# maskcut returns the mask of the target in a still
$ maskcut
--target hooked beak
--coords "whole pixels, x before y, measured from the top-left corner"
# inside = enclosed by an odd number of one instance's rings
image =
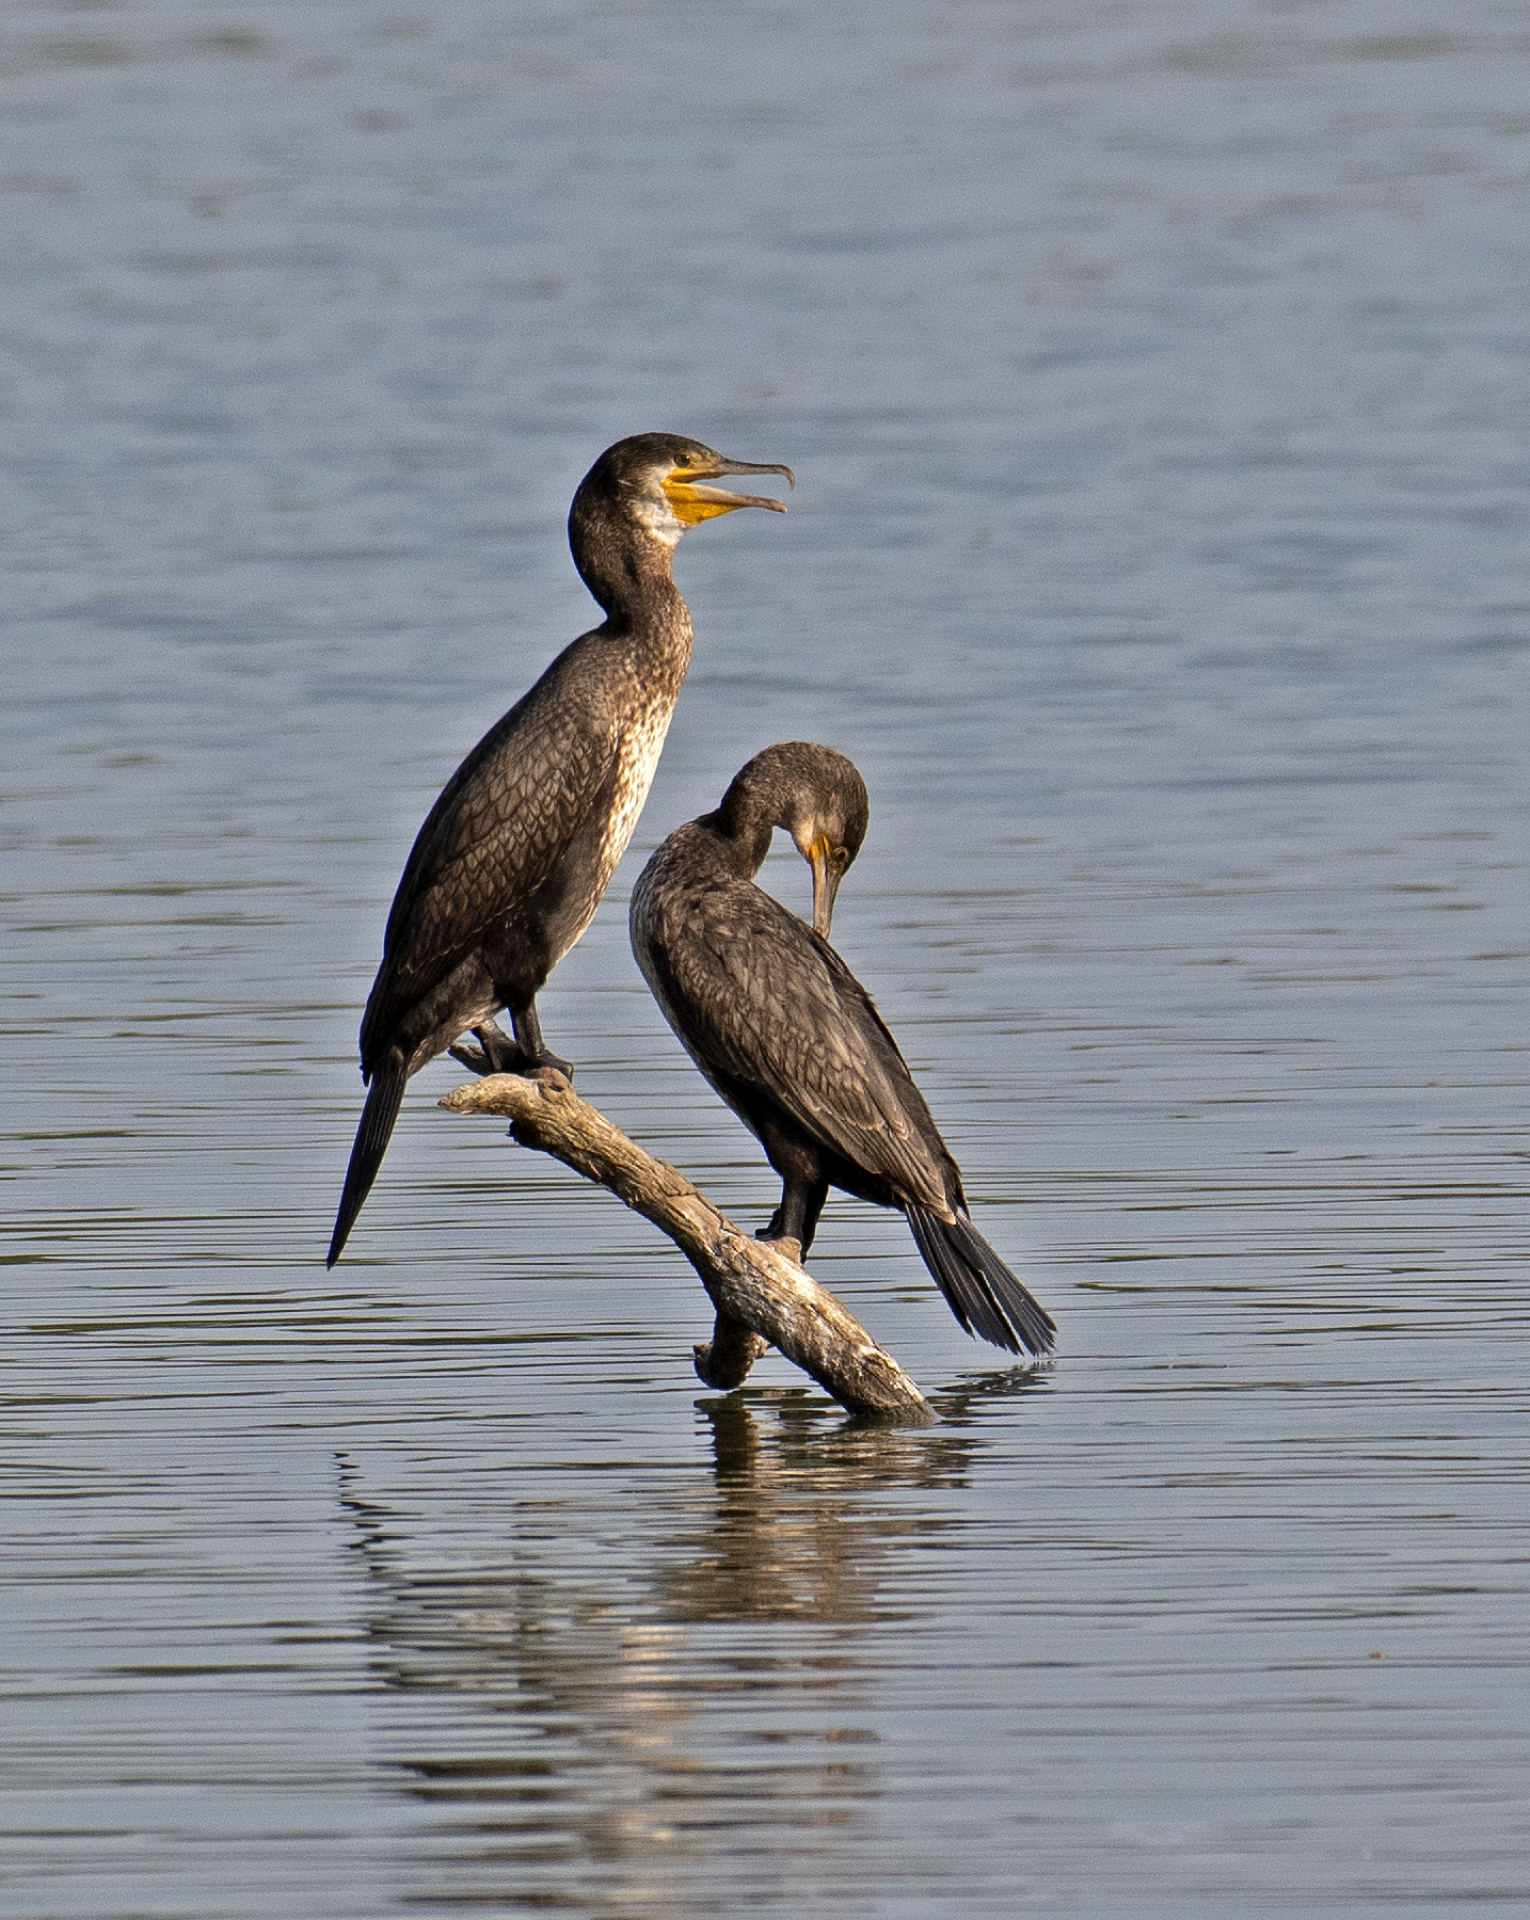
[[[826,836],[820,835],[811,844],[808,854],[813,880],[813,926],[815,933],[827,941],[830,936],[833,906],[844,870],[831,856],[830,844]]]
[[[783,475],[793,487],[794,475],[789,467],[772,463],[743,463],[720,458],[703,466],[693,467],[677,466],[661,485],[675,515],[685,526],[744,507],[757,507],[785,513],[787,509],[781,501],[767,496],[753,496],[693,483],[698,480],[729,474],[774,473]]]

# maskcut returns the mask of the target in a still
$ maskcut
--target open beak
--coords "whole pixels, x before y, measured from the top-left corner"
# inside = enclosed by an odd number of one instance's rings
[[[809,856],[813,880],[813,926],[815,933],[827,941],[830,937],[833,907],[844,869],[831,858],[829,843],[826,837],[820,836],[810,845]]]
[[[749,495],[697,484],[696,481],[729,474],[770,473],[783,475],[793,487],[794,477],[789,467],[772,463],[758,464],[720,459],[703,467],[689,468],[677,466],[663,483],[663,489],[677,518],[686,526],[744,507],[757,507],[782,512],[787,511],[783,502],[770,497]]]

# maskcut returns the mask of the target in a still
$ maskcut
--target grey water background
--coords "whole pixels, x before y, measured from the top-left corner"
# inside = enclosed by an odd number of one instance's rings
[[[1512,4],[765,0],[14,2],[0,20],[5,1141],[0,1911],[30,1920],[559,1912],[605,1916],[1346,1915],[1530,1910],[1526,1312],[1530,265],[1530,26]],[[1028,1373],[963,1338],[894,1219],[836,1200],[813,1263],[933,1396],[927,1431],[857,1429],[777,1358],[726,1401],[690,1373],[706,1302],[677,1253],[608,1197],[435,1104],[458,1070],[424,1072],[343,1265],[320,1265],[360,1096],[353,1037],[403,854],[435,790],[477,735],[593,615],[562,544],[568,494],[602,445],[655,426],[798,469],[789,518],[744,514],[696,529],[677,556],[699,644],[647,812],[596,925],[543,996],[549,1042],[578,1060],[581,1090],[754,1226],[774,1195],[758,1151],[685,1064],[629,963],[624,902],[644,854],[766,741],[806,734],[852,753],[873,790],[873,834],[840,899],[837,942],[878,996],[966,1169],[978,1219],[1059,1318],[1056,1366]],[[800,906],[807,873],[783,851],[765,879]]]

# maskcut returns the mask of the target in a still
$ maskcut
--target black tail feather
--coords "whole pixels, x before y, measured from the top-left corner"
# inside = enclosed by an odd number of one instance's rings
[[[1010,1352],[1049,1353],[1055,1344],[1055,1323],[962,1212],[950,1223],[918,1203],[909,1203],[905,1210],[921,1256],[961,1326],[968,1332]]]
[[[351,1154],[326,1263],[331,1268],[339,1258],[354,1223],[378,1173],[400,1109],[408,1077],[404,1072],[378,1072],[372,1078]]]

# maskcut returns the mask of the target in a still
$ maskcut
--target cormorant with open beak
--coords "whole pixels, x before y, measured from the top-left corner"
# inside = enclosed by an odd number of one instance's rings
[[[571,644],[471,752],[437,799],[410,852],[386,926],[382,959],[360,1031],[361,1067],[369,1089],[347,1172],[327,1262],[333,1266],[380,1167],[410,1075],[471,1029],[499,1072],[565,1065],[544,1044],[534,1000],[554,965],[584,932],[626,846],[647,794],[692,650],[691,617],[670,575],[674,548],[687,527],[743,506],[785,511],[782,502],[704,484],[729,474],[792,474],[785,466],[733,461],[682,435],[649,433],[622,440],[601,455],[573,496],[568,537],[577,570],[607,618]],[[499,1009],[509,1010],[513,1041],[491,1020]]]
[[[828,941],[834,892],[864,840],[870,809],[861,775],[845,756],[811,743],[790,741],[763,750],[736,775],[717,810],[677,829],[654,854],[635,885],[629,918],[634,953],[662,1011],[705,1078],[759,1139],[783,1184],[782,1201],[760,1238],[794,1242],[793,1257],[806,1257],[830,1186],[905,1213],[923,1261],[964,1329],[1010,1352],[1048,1353],[1054,1345],[1055,1323],[971,1223],[960,1174],[892,1037],[867,993]],[[811,929],[754,882],[777,826],[787,830],[814,872],[814,922]]]

